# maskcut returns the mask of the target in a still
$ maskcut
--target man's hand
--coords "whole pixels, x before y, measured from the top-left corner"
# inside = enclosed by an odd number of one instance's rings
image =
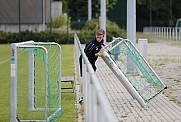
[[[100,52],[99,52],[94,55],[97,57],[101,57],[102,56]]]
[[[97,56],[101,57],[102,56],[102,52],[106,50],[105,49],[103,45],[102,46],[99,52],[94,55]]]

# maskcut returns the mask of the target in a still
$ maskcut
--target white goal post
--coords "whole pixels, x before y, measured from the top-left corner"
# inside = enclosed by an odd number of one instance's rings
[[[10,122],[21,121],[48,121],[55,120],[57,116],[61,114],[62,110],[61,105],[61,49],[60,45],[54,42],[43,42],[25,41],[27,42],[13,43],[11,44],[10,53]]]

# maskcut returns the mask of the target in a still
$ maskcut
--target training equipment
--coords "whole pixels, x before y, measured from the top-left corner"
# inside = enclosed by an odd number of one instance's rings
[[[109,67],[121,82],[123,85],[132,96],[134,98],[139,102],[142,107],[144,107],[148,102],[162,91],[167,88],[164,84],[159,78],[143,57],[132,43],[132,42],[126,39],[118,38],[114,38],[114,40],[104,47],[107,50],[102,52],[102,57],[103,59]]]
[[[60,115],[62,111],[61,106],[61,48],[59,44],[52,42],[42,42],[26,41],[28,42],[13,43],[11,44],[10,55],[10,78],[11,76],[10,83],[10,122],[21,121],[49,121],[54,120]]]

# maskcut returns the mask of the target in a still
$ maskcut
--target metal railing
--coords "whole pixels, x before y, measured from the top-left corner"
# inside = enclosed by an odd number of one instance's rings
[[[170,40],[176,41],[181,40],[181,28],[179,27],[144,27],[143,29],[143,33],[146,35],[152,35],[157,38],[164,39],[162,40],[167,40],[172,41]]]
[[[75,57],[77,65],[76,64],[77,74],[77,79],[83,81],[81,82],[80,83],[83,88],[84,104],[83,102],[84,108],[84,116],[85,122],[116,122],[118,121],[113,113],[112,109],[110,105],[102,87],[90,63],[87,58],[87,57],[82,49],[82,47],[78,37],[75,33],[74,35],[74,39],[75,53]],[[80,72],[79,59],[80,55],[82,55],[82,77],[80,76]]]

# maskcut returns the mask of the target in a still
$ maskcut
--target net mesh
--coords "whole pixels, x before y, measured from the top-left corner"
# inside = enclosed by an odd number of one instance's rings
[[[117,39],[116,39],[107,46],[106,49],[109,53],[111,57],[119,68],[121,70],[128,80],[133,86],[143,99],[146,103],[158,94],[164,89],[165,89],[165,86],[157,76],[155,73],[141,55],[133,44],[128,40],[122,39],[123,38],[119,38]]]
[[[61,55],[59,46],[51,44],[42,44],[44,43],[39,44],[33,43],[35,44],[31,44],[27,45],[30,47],[23,47],[23,46],[17,48],[18,54],[18,60],[17,65],[18,65],[17,88],[17,99],[18,97],[17,106],[17,116],[19,120],[56,120],[56,117],[60,115],[61,113],[61,79],[61,65],[61,58],[60,60]],[[33,62],[29,62],[30,58],[29,56],[30,54],[34,58]],[[41,46],[44,48],[39,48],[31,47],[32,46],[37,46],[37,45]],[[28,81],[29,77],[33,77],[32,81]],[[34,70],[29,70],[31,68]],[[47,52],[45,50],[46,48]]]

